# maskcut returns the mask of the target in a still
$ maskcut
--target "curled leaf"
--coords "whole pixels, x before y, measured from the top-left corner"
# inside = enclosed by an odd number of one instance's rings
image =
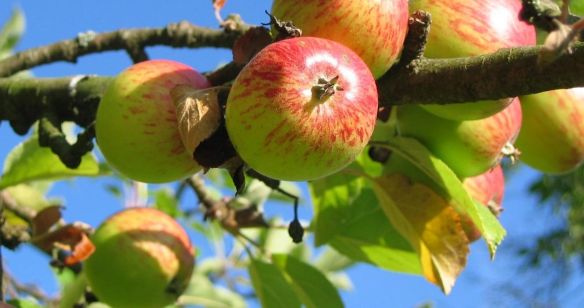
[[[53,205],[45,208],[38,212],[33,219],[31,224],[32,226],[32,235],[37,236],[47,233],[51,227],[57,223],[62,217],[61,212],[62,207],[57,205]]]
[[[198,145],[203,141],[212,135],[221,123],[221,108],[218,99],[218,95],[220,88],[216,87],[199,90],[189,86],[182,85],[174,88],[171,92],[176,108],[176,112],[179,132],[182,142],[186,150],[190,153],[194,153]]]
[[[272,42],[269,30],[263,27],[252,27],[241,36],[235,42],[232,50],[233,54],[233,61],[238,64],[246,64],[262,49]]]
[[[88,237],[86,227],[79,224],[68,224],[47,233],[37,236],[32,239],[32,243],[44,251],[50,254],[54,248],[60,248],[71,253],[63,260],[64,265],[69,266],[87,259],[94,251],[95,247]]]
[[[450,204],[431,189],[423,184],[412,182],[406,177],[399,174],[392,174],[374,178],[373,186],[383,211],[395,227],[410,243],[419,255],[423,273],[427,280],[439,286],[446,295],[451,291],[458,276],[464,269],[469,251],[468,242],[460,222],[460,216]]]
[[[577,36],[579,31],[575,30],[572,26],[557,22],[558,29],[550,32],[546,38],[542,48],[538,57],[538,63],[546,65],[550,63],[565,53],[572,54],[572,47],[577,41]]]
[[[216,19],[220,22],[218,23],[223,23],[223,20],[220,14],[221,9],[222,9],[225,4],[227,0],[212,0],[213,4],[214,11]]]

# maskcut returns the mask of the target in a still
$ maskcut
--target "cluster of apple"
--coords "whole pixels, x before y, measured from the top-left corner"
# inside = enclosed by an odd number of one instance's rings
[[[281,40],[270,44],[254,56],[232,83],[225,109],[221,113],[229,139],[237,153],[247,165],[263,175],[281,180],[313,180],[335,173],[352,162],[368,144],[376,125],[378,101],[375,79],[383,75],[399,57],[407,30],[408,11],[425,10],[432,14],[432,27],[424,56],[435,58],[471,56],[495,51],[502,48],[536,44],[535,28],[517,19],[522,3],[518,0],[412,0],[331,0],[327,1],[305,0],[300,1],[274,0],[272,14],[279,19],[291,21],[302,30],[304,36]],[[545,172],[557,173],[569,171],[579,165],[584,158],[584,107],[574,90],[558,90],[524,97],[458,104],[401,106],[394,108],[399,134],[417,139],[459,176],[473,198],[498,213],[503,192],[503,176],[499,163],[503,156],[519,154],[512,144],[516,141],[526,163]],[[153,60],[136,64],[118,75],[108,88],[99,106],[96,121],[97,142],[107,161],[121,173],[134,180],[155,183],[174,181],[188,176],[203,168],[193,157],[178,129],[176,103],[172,90],[182,86],[198,89],[209,88],[210,84],[203,75],[185,64],[167,60]],[[475,240],[480,234],[466,223],[468,237]],[[391,157],[387,166],[395,165],[398,158]],[[96,255],[105,254],[98,245]]]

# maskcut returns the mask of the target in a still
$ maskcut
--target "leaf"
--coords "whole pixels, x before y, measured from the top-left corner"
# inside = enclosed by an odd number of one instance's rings
[[[330,282],[322,272],[308,264],[301,261],[293,257],[282,254],[272,254],[272,262],[283,272],[285,278],[305,306],[309,308],[330,307],[344,307],[342,300],[335,287]]]
[[[217,10],[218,10],[222,9],[225,4],[227,0],[212,0],[214,9]]]
[[[70,266],[85,260],[95,251],[95,247],[87,235],[86,230],[75,224],[69,224],[47,233],[35,237],[30,241],[46,252],[51,253],[53,248],[57,246],[70,251],[70,255],[65,258],[63,265]]]
[[[0,31],[0,59],[5,58],[11,54],[13,50],[16,45],[20,40],[25,30],[25,23],[26,25],[25,17],[21,9],[14,9],[10,18],[4,25]]]
[[[496,217],[491,213],[475,203],[463,186],[461,182],[451,169],[443,162],[434,156],[422,145],[414,139],[401,137],[397,137],[391,139],[386,142],[387,147],[415,166],[423,176],[416,179],[428,186],[432,188],[443,197],[460,213],[469,217],[482,234],[483,239],[487,242],[492,259],[494,258],[497,248],[507,233]]]
[[[100,170],[96,159],[94,155],[90,153],[83,156],[80,166],[76,169],[70,169],[63,164],[56,155],[52,153],[50,149],[38,146],[38,137],[34,134],[32,137],[16,146],[7,156],[4,165],[3,174],[0,180],[0,189],[18,184],[36,180],[40,180],[59,179],[74,176],[95,176],[100,175]]]
[[[248,268],[249,273],[255,292],[262,307],[270,308],[274,307],[281,308],[296,308],[301,306],[301,303],[282,273],[279,268],[272,264],[257,260],[252,260]]]
[[[167,188],[163,188],[154,192],[154,198],[154,207],[164,212],[170,216],[176,218],[182,215],[182,213],[179,207],[178,200],[174,196],[171,190]]]
[[[421,184],[412,182],[405,176],[398,174],[392,174],[376,178],[373,182],[375,191],[378,197],[381,206],[392,223],[410,242],[419,254],[424,276],[431,282],[439,286],[446,295],[450,292],[458,276],[464,268],[469,251],[468,246],[468,241],[460,223],[460,217],[450,204],[431,189]]]
[[[36,236],[44,234],[54,225],[62,218],[61,212],[62,206],[55,205],[44,208],[36,214],[32,221],[32,235]]]
[[[315,267],[325,272],[334,272],[343,270],[355,264],[355,261],[354,261],[330,247],[326,247],[325,249],[318,257],[313,263]]]
[[[183,144],[188,153],[194,153],[198,145],[213,134],[220,124],[222,115],[220,106],[218,100],[219,87],[209,88],[200,90],[187,85],[178,85],[171,92],[175,106],[179,132]]]
[[[228,289],[214,285],[207,276],[199,274],[194,274],[187,288],[179,298],[177,303],[182,306],[189,305],[202,307],[217,308],[241,308],[246,307],[246,303],[243,297],[239,294]]]
[[[315,231],[315,245],[322,245],[330,241],[334,236],[342,230],[345,217],[345,211],[352,206],[361,193],[364,183],[364,179],[356,177],[352,175],[338,173],[310,183],[311,193],[313,201],[315,214],[313,222]]]
[[[243,34],[235,42],[232,49],[233,55],[233,62],[237,64],[244,65],[248,63],[257,53],[272,42],[272,38],[268,29],[264,27],[252,27]]]
[[[328,242],[338,251],[353,260],[367,262],[385,269],[404,273],[417,274],[422,274],[417,254],[406,239],[393,227],[379,206],[377,198],[372,189],[362,179],[352,175],[338,173],[324,179],[316,181],[310,183],[315,211],[314,217],[315,231],[315,238],[322,243]]]
[[[24,308],[43,308],[43,306],[37,303],[35,300],[31,299],[27,299],[21,298],[23,299],[11,299],[7,301],[7,305],[8,304],[13,306],[6,306],[4,307]]]

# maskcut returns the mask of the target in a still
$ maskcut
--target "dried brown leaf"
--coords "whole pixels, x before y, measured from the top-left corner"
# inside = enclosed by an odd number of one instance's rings
[[[233,61],[238,64],[246,64],[261,50],[272,42],[272,39],[269,32],[267,28],[261,27],[252,27],[241,36],[235,42],[232,50],[233,54]]]
[[[220,88],[195,89],[189,86],[182,85],[175,88],[171,91],[176,108],[176,112],[179,132],[181,139],[186,150],[192,154],[200,143],[212,135],[219,126],[221,122],[221,109],[218,100],[218,95]]]
[[[36,214],[31,223],[32,227],[32,232],[33,236],[38,236],[47,233],[51,227],[55,225],[62,217],[61,210],[62,206],[55,205],[54,206],[50,206],[43,209]]]

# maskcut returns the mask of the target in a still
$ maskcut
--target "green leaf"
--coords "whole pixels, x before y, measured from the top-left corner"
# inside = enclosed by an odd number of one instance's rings
[[[322,272],[308,264],[301,261],[293,257],[281,254],[273,254],[272,259],[273,263],[283,272],[286,279],[301,301],[307,308],[331,307],[344,307],[340,296],[337,290],[330,282]]]
[[[0,59],[5,58],[11,54],[15,46],[20,40],[21,37],[25,30],[25,17],[23,13],[20,9],[14,9],[10,18],[4,25],[0,33]]]
[[[96,159],[90,152],[83,157],[80,166],[76,169],[68,169],[49,148],[41,147],[38,144],[38,137],[34,134],[32,137],[16,146],[8,155],[4,163],[3,174],[0,180],[0,189],[10,186],[31,181],[38,180],[58,179],[75,176],[95,176],[100,175],[100,170]]]
[[[174,196],[172,190],[168,188],[163,188],[154,192],[154,197],[155,207],[160,210],[172,217],[175,218],[179,217],[182,213],[180,210],[179,205],[177,200]]]
[[[580,16],[584,16],[584,1],[582,0],[572,0],[570,3],[570,9],[572,13]]]
[[[314,266],[322,271],[327,272],[334,272],[343,270],[356,263],[351,259],[340,253],[331,247],[327,247],[318,257],[313,263]]]
[[[257,260],[252,260],[248,269],[254,289],[262,307],[269,308],[296,308],[301,306],[301,302],[293,290],[280,269],[272,264]]]
[[[315,244],[319,246],[328,242],[337,234],[343,230],[343,223],[346,218],[347,209],[350,209],[361,194],[361,191],[365,182],[364,179],[347,174],[338,173],[331,176],[310,183],[310,189],[314,206],[315,215],[314,216]]]
[[[339,252],[356,261],[367,262],[388,270],[413,274],[422,274],[420,263],[416,252],[409,243],[391,224],[380,207],[376,196],[371,188],[365,184],[364,180],[353,175],[339,173],[309,184],[314,197],[315,211],[314,218],[316,243],[321,244],[328,242]],[[359,169],[363,169],[361,165],[354,165]]]
[[[32,299],[12,299],[7,301],[7,303],[11,305],[15,308],[44,308],[34,300]]]
[[[484,209],[473,201],[454,172],[443,162],[431,154],[424,146],[414,139],[401,137],[395,137],[385,142],[388,148],[402,157],[419,169],[427,179],[419,178],[418,180],[434,189],[451,203],[458,212],[464,215],[468,215],[472,221],[480,231],[488,245],[492,257],[494,257],[497,248],[505,236],[506,232],[496,217],[488,211],[484,211]]]
[[[55,270],[55,274],[60,285],[61,293],[61,299],[59,303],[59,307],[63,308],[70,307],[74,307],[77,302],[82,298],[87,287],[87,281],[83,273],[77,275],[71,270],[66,268],[61,271]]]
[[[241,308],[246,307],[246,303],[243,297],[237,293],[222,287],[217,287],[211,282],[207,276],[199,274],[194,274],[187,288],[179,298],[177,304],[181,306],[190,305],[213,308]]]

